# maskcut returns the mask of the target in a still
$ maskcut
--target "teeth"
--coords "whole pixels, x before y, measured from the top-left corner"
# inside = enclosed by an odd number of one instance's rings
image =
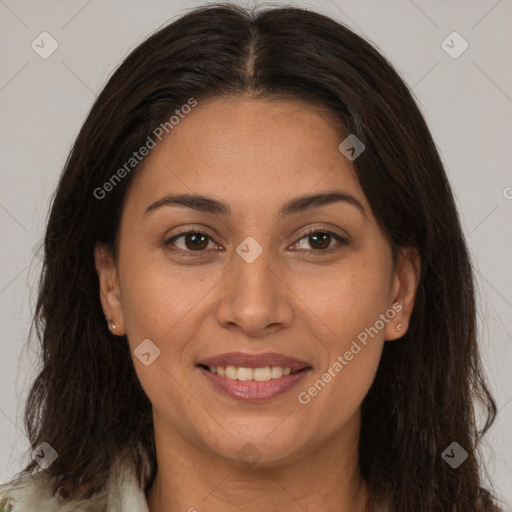
[[[237,380],[237,375],[238,371],[237,367],[229,365],[229,366],[226,367],[225,373],[225,377],[226,377],[233,380]]]
[[[274,367],[271,368],[271,377],[272,379],[276,379],[282,377],[283,373],[283,368],[274,366]]]
[[[253,369],[249,368],[239,367],[238,370],[237,375],[237,379],[241,381],[245,381],[252,380],[253,378]]]
[[[231,365],[225,367],[219,366],[209,366],[209,371],[232,380],[247,381],[260,381],[262,382],[280,378],[283,376],[287,376],[291,374],[291,368],[286,368],[275,366],[269,366],[257,368],[238,367]]]
[[[253,372],[253,380],[258,381],[267,381],[271,380],[271,370],[269,366],[266,367],[253,369],[252,374]]]

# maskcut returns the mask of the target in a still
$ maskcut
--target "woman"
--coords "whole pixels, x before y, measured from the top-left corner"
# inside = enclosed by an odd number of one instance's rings
[[[44,366],[31,389],[24,414],[34,458],[16,479],[0,488],[3,510],[230,511],[302,510],[418,512],[499,511],[492,494],[484,488],[476,448],[497,410],[483,378],[475,334],[475,309],[472,271],[449,184],[432,137],[406,85],[388,63],[370,44],[330,18],[301,9],[283,8],[261,11],[253,16],[238,7],[219,5],[194,10],[151,36],[128,56],[98,97],[73,147],[53,202],[45,239],[45,261],[35,320],[42,344]],[[476,398],[488,413],[482,431],[477,428],[472,410]]]

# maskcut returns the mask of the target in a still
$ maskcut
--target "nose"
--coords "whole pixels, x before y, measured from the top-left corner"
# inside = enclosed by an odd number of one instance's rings
[[[232,266],[230,270],[222,281],[220,291],[220,298],[217,303],[216,316],[218,323],[225,328],[241,330],[245,336],[261,338],[291,325],[294,313],[293,304],[293,293],[278,269],[279,265],[271,260],[270,250],[265,250],[253,261],[249,263],[236,253],[233,254]]]

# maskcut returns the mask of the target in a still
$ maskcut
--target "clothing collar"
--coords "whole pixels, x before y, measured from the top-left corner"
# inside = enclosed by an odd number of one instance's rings
[[[32,512],[39,510],[47,512],[149,512],[145,493],[138,483],[134,468],[131,464],[124,463],[118,465],[104,489],[96,497],[86,500],[64,501],[52,495],[51,488],[51,480],[46,472],[42,471],[13,480],[6,484],[0,485],[0,512]]]

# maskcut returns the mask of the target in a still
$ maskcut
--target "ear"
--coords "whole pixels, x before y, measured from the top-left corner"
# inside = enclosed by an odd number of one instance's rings
[[[100,299],[103,311],[108,321],[111,320],[115,325],[115,331],[111,331],[113,334],[121,336],[125,334],[121,299],[117,268],[116,263],[110,249],[103,245],[97,244],[94,250],[95,266],[99,278],[100,294]]]
[[[411,315],[414,305],[420,276],[421,264],[419,253],[417,249],[413,247],[402,247],[399,251],[392,281],[392,289],[391,298],[392,308],[396,313],[395,318],[386,324],[385,335],[385,340],[394,340],[400,338],[407,332]]]

